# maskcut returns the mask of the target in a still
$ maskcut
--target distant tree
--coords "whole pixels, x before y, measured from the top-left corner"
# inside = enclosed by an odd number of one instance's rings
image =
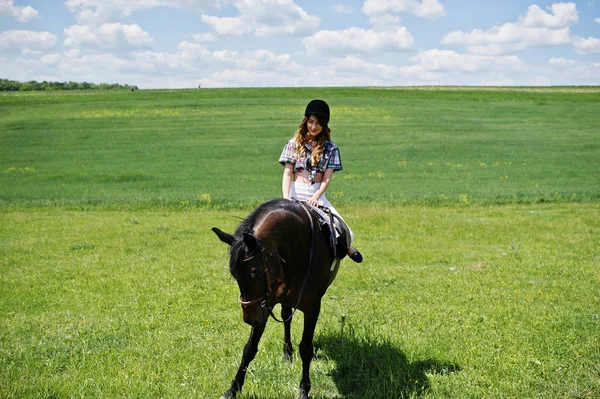
[[[50,85],[51,86],[47,89],[54,90],[64,90],[65,86],[65,83],[61,82],[51,82]]]
[[[0,91],[19,91],[21,86],[20,82],[13,81],[5,79],[0,79]]]
[[[42,84],[35,81],[30,81],[23,83],[20,88],[20,91],[32,91],[43,90]]]
[[[54,90],[132,90],[130,91],[138,90],[138,86],[124,85],[116,83],[109,84],[105,83],[98,84],[87,82],[80,83],[71,81],[67,82],[59,82],[45,81],[41,82],[33,81],[22,82],[5,79],[0,79],[0,91],[31,91]]]
[[[78,90],[79,88],[79,84],[76,82],[69,81],[67,84],[67,90]]]

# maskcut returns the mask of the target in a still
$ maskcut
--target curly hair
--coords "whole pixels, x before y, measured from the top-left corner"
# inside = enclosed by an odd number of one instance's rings
[[[309,117],[305,117],[299,125],[293,139],[294,141],[294,149],[299,159],[306,157],[306,153],[305,144],[312,140],[308,132],[307,124]],[[325,143],[329,140],[331,140],[331,129],[325,124],[321,124],[322,130],[316,138],[316,145],[312,151],[311,162],[312,165],[316,165],[323,155]]]

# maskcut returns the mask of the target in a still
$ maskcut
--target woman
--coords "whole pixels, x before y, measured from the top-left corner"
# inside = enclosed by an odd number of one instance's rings
[[[330,115],[330,108],[324,100],[312,100],[306,107],[305,116],[293,138],[289,140],[284,148],[279,161],[285,168],[282,181],[283,198],[290,199],[303,200],[313,206],[323,206],[329,208],[333,213],[341,218],[339,214],[326,198],[325,193],[331,181],[334,172],[342,169],[339,147],[331,141],[330,130],[328,126]],[[351,259],[358,263],[362,262],[362,254],[350,245],[348,254]],[[351,243],[354,236],[350,229]]]

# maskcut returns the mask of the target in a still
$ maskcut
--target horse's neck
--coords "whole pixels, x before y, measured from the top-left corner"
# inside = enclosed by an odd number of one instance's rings
[[[260,239],[270,252],[279,252],[279,250],[285,251],[289,258],[293,252],[296,256],[309,249],[311,242],[311,238],[309,232],[311,228],[306,226],[306,222],[297,214],[285,209],[280,208],[266,212],[261,218],[260,216],[254,226],[254,235]]]

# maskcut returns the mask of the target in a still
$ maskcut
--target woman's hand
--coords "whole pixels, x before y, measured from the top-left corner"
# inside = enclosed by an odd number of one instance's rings
[[[317,207],[318,205],[318,201],[320,197],[320,196],[313,195],[312,197],[306,200],[306,202],[313,206]]]

